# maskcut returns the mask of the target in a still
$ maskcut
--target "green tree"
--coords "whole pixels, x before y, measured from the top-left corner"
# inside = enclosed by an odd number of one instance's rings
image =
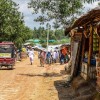
[[[70,24],[71,21],[73,21],[71,20],[77,16],[74,14],[77,14],[75,13],[80,14],[80,10],[78,9],[82,8],[82,1],[80,0],[31,0],[30,4],[29,2],[29,7],[32,8],[33,8],[33,14],[37,14],[41,12],[41,15],[35,19],[35,21],[39,21],[39,22],[43,23],[47,21],[49,21],[55,19],[54,26],[54,27],[58,28],[60,24],[61,26],[61,24],[63,25]],[[72,16],[73,15],[75,16]]]
[[[2,41],[11,41],[15,43],[19,48],[25,40],[26,39],[31,36],[31,30],[27,27],[26,27],[24,23],[23,16],[18,10],[18,5],[14,2],[11,0],[0,0],[0,37],[1,35],[0,39],[0,43]]]
[[[33,8],[33,14],[37,14],[41,12],[41,15],[36,18],[35,21],[40,21],[38,22],[44,23],[51,20],[55,19],[54,21],[54,25],[53,25],[56,29],[60,27],[58,26],[65,26],[66,28],[66,25],[69,26],[74,22],[77,17],[77,16],[81,14],[83,10],[83,5],[86,1],[88,3],[92,3],[99,0],[31,0],[29,4],[29,8]]]

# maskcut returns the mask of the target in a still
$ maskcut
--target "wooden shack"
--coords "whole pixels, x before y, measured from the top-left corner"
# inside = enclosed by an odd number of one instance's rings
[[[78,19],[75,22],[70,28],[66,28],[65,35],[67,35],[68,31],[70,31],[71,39],[71,48],[72,56],[71,54],[72,60],[72,66],[71,73],[73,76],[77,76],[75,75],[79,74],[86,80],[97,79],[97,84],[100,88],[100,7],[93,9],[86,14],[82,16]]]

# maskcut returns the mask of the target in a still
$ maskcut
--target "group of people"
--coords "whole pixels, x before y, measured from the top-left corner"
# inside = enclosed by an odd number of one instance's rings
[[[42,51],[39,53],[40,64],[42,67],[45,63],[48,64],[56,63],[59,58],[59,52],[55,50],[54,52],[52,51],[50,52],[49,50],[48,52]]]
[[[66,50],[62,50],[64,49],[58,51],[58,50],[51,51],[53,50],[49,51],[46,51],[42,50],[38,51],[38,57],[40,61],[40,66],[43,67],[45,63],[46,64],[50,64],[50,65],[54,63],[58,63],[57,62],[61,64],[67,63],[70,59],[70,54],[68,50],[66,53]],[[33,64],[34,56],[34,51],[31,46],[27,51],[28,55],[29,56],[31,65]]]
[[[47,51],[47,52],[41,50],[38,55],[38,57],[40,60],[40,65],[43,66],[44,66],[45,62],[47,64],[52,64],[57,62],[61,64],[67,63],[70,59],[70,54],[71,53],[67,52],[65,54],[61,51],[63,50],[58,51],[56,50],[52,51],[51,49],[51,51]]]

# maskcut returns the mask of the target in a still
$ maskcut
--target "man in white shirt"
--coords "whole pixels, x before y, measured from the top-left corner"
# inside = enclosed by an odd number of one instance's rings
[[[31,66],[33,64],[33,60],[34,52],[32,48],[30,48],[30,51],[29,49],[28,53],[30,60]]]

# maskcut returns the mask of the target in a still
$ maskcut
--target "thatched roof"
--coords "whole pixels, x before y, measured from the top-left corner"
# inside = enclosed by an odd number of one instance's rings
[[[93,9],[86,14],[82,16],[78,19],[77,19],[73,25],[71,27],[67,28],[66,27],[65,34],[66,35],[67,35],[69,31],[70,33],[70,30],[76,28],[77,27],[86,26],[92,23],[92,24],[95,23],[100,22],[100,7],[96,7],[98,8]]]

